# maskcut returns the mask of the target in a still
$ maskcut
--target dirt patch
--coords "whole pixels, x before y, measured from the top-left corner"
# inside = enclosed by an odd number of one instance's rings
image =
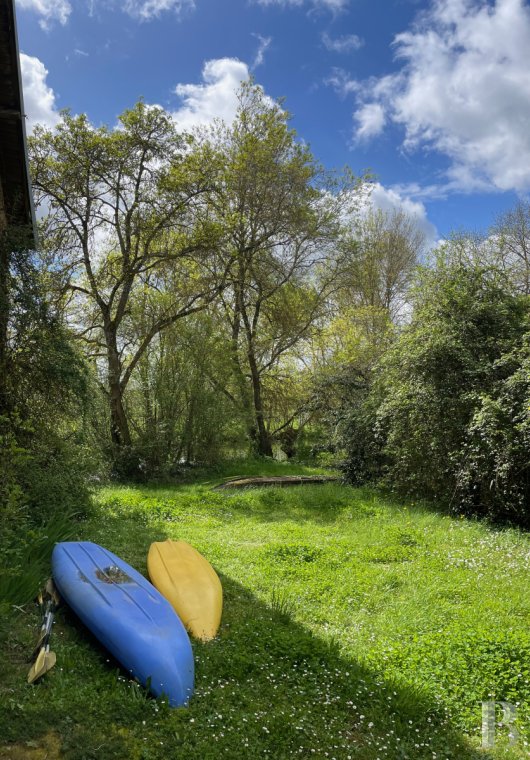
[[[49,732],[48,734],[30,741],[13,744],[7,744],[0,748],[0,760],[55,760],[62,757],[61,747],[62,745],[59,735],[53,732]]]

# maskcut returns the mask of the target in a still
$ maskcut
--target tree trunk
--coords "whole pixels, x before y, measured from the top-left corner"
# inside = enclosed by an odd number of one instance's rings
[[[111,439],[113,444],[118,448],[131,445],[131,440],[128,422],[123,404],[122,394],[119,386],[109,383],[110,397],[111,431]]]
[[[193,451],[194,447],[193,432],[195,412],[195,401],[193,393],[188,403],[188,409],[182,437],[182,449],[185,450],[186,464],[191,464],[193,461]]]
[[[255,425],[255,435],[256,451],[259,456],[267,456],[272,457],[273,453],[271,440],[265,424],[264,415],[261,392],[261,379],[258,370],[254,354],[251,348],[249,348],[248,355],[251,377],[254,407]]]
[[[111,432],[111,438],[113,445],[119,448],[126,446],[130,446],[131,440],[129,426],[123,402],[123,388],[121,382],[121,363],[117,346],[116,333],[109,327],[105,330],[108,358],[108,384],[110,408]]]
[[[157,439],[156,421],[149,374],[149,355],[147,351],[138,364],[138,369],[140,380],[142,393],[144,418],[144,430],[146,438],[152,445]]]
[[[289,426],[282,431],[278,437],[280,441],[281,449],[284,452],[288,459],[292,459],[296,455],[297,449],[297,442],[301,428],[296,428]]]
[[[256,442],[256,430],[255,426],[252,399],[248,383],[248,379],[242,369],[239,357],[240,317],[240,296],[236,296],[236,306],[233,324],[232,323],[231,348],[230,355],[235,379],[238,387],[240,404],[248,437],[253,444]]]

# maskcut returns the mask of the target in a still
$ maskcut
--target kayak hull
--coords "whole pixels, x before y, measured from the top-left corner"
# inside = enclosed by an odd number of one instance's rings
[[[220,626],[222,611],[222,588],[220,580],[210,563],[186,541],[153,542],[150,547],[147,560],[148,573],[153,584],[170,603],[190,633],[195,637],[204,641],[210,640],[215,637]]]
[[[180,620],[165,598],[136,570],[111,552],[92,542],[62,542],[55,546],[52,557],[52,573],[60,594],[81,620],[129,673],[156,696],[166,695],[170,705],[176,707],[186,705],[193,692],[194,684],[194,659],[189,638]]]

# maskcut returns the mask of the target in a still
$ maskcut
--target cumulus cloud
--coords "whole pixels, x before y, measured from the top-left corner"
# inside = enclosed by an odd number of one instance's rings
[[[433,149],[450,159],[447,185],[449,189],[465,191],[490,189],[523,191],[530,189],[530,84],[528,52],[530,48],[530,9],[524,0],[434,0],[428,12],[421,14],[413,27],[395,38],[396,58],[402,65],[397,73],[364,82],[358,93],[359,103],[355,115],[358,137],[365,138],[379,134],[385,123],[394,123],[404,130],[403,146],[406,150]]]
[[[23,9],[35,12],[41,17],[39,22],[42,29],[48,29],[53,22],[58,22],[63,25],[66,24],[72,9],[68,0],[17,0],[17,6]]]
[[[249,79],[249,68],[247,64],[235,58],[222,58],[208,61],[204,64],[202,72],[203,84],[178,84],[174,91],[182,99],[182,105],[172,114],[180,129],[190,129],[197,126],[210,124],[215,118],[220,118],[229,123],[233,122],[238,106],[237,91],[241,83]]]
[[[354,34],[350,35],[343,35],[336,38],[331,38],[327,32],[324,32],[322,36],[322,40],[325,47],[330,51],[340,53],[347,53],[359,49],[364,45],[364,41],[358,36]]]
[[[356,132],[356,137],[358,141],[363,141],[374,137],[380,134],[384,129],[386,121],[385,108],[379,103],[367,103],[357,110],[354,116],[357,123]]]
[[[55,100],[55,95],[52,88],[46,82],[48,71],[40,59],[21,53],[20,58],[25,113],[27,117],[27,126],[28,132],[32,131],[37,123],[51,128],[55,126],[60,119],[56,109]]]

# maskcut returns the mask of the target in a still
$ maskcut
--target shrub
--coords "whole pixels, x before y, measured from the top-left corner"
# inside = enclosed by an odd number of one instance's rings
[[[348,411],[344,445],[349,453],[343,470],[351,483],[383,478],[391,487],[406,493],[444,502],[456,511],[526,522],[525,505],[530,494],[528,469],[529,375],[528,297],[514,293],[500,271],[474,263],[455,261],[440,255],[434,268],[421,271],[414,294],[414,309],[411,321],[379,363],[371,389]]]
[[[72,524],[72,515],[85,513],[90,505],[86,474],[94,462],[85,432],[84,419],[91,387],[89,372],[61,320],[60,312],[48,302],[43,285],[44,273],[30,252],[13,252],[10,284],[9,325],[3,369],[2,413],[0,418],[0,597],[21,603],[27,600],[29,587],[36,593],[35,584],[43,572],[43,555],[48,560],[53,544],[46,544],[46,536],[64,536]],[[43,540],[46,546],[43,554],[38,548]]]

